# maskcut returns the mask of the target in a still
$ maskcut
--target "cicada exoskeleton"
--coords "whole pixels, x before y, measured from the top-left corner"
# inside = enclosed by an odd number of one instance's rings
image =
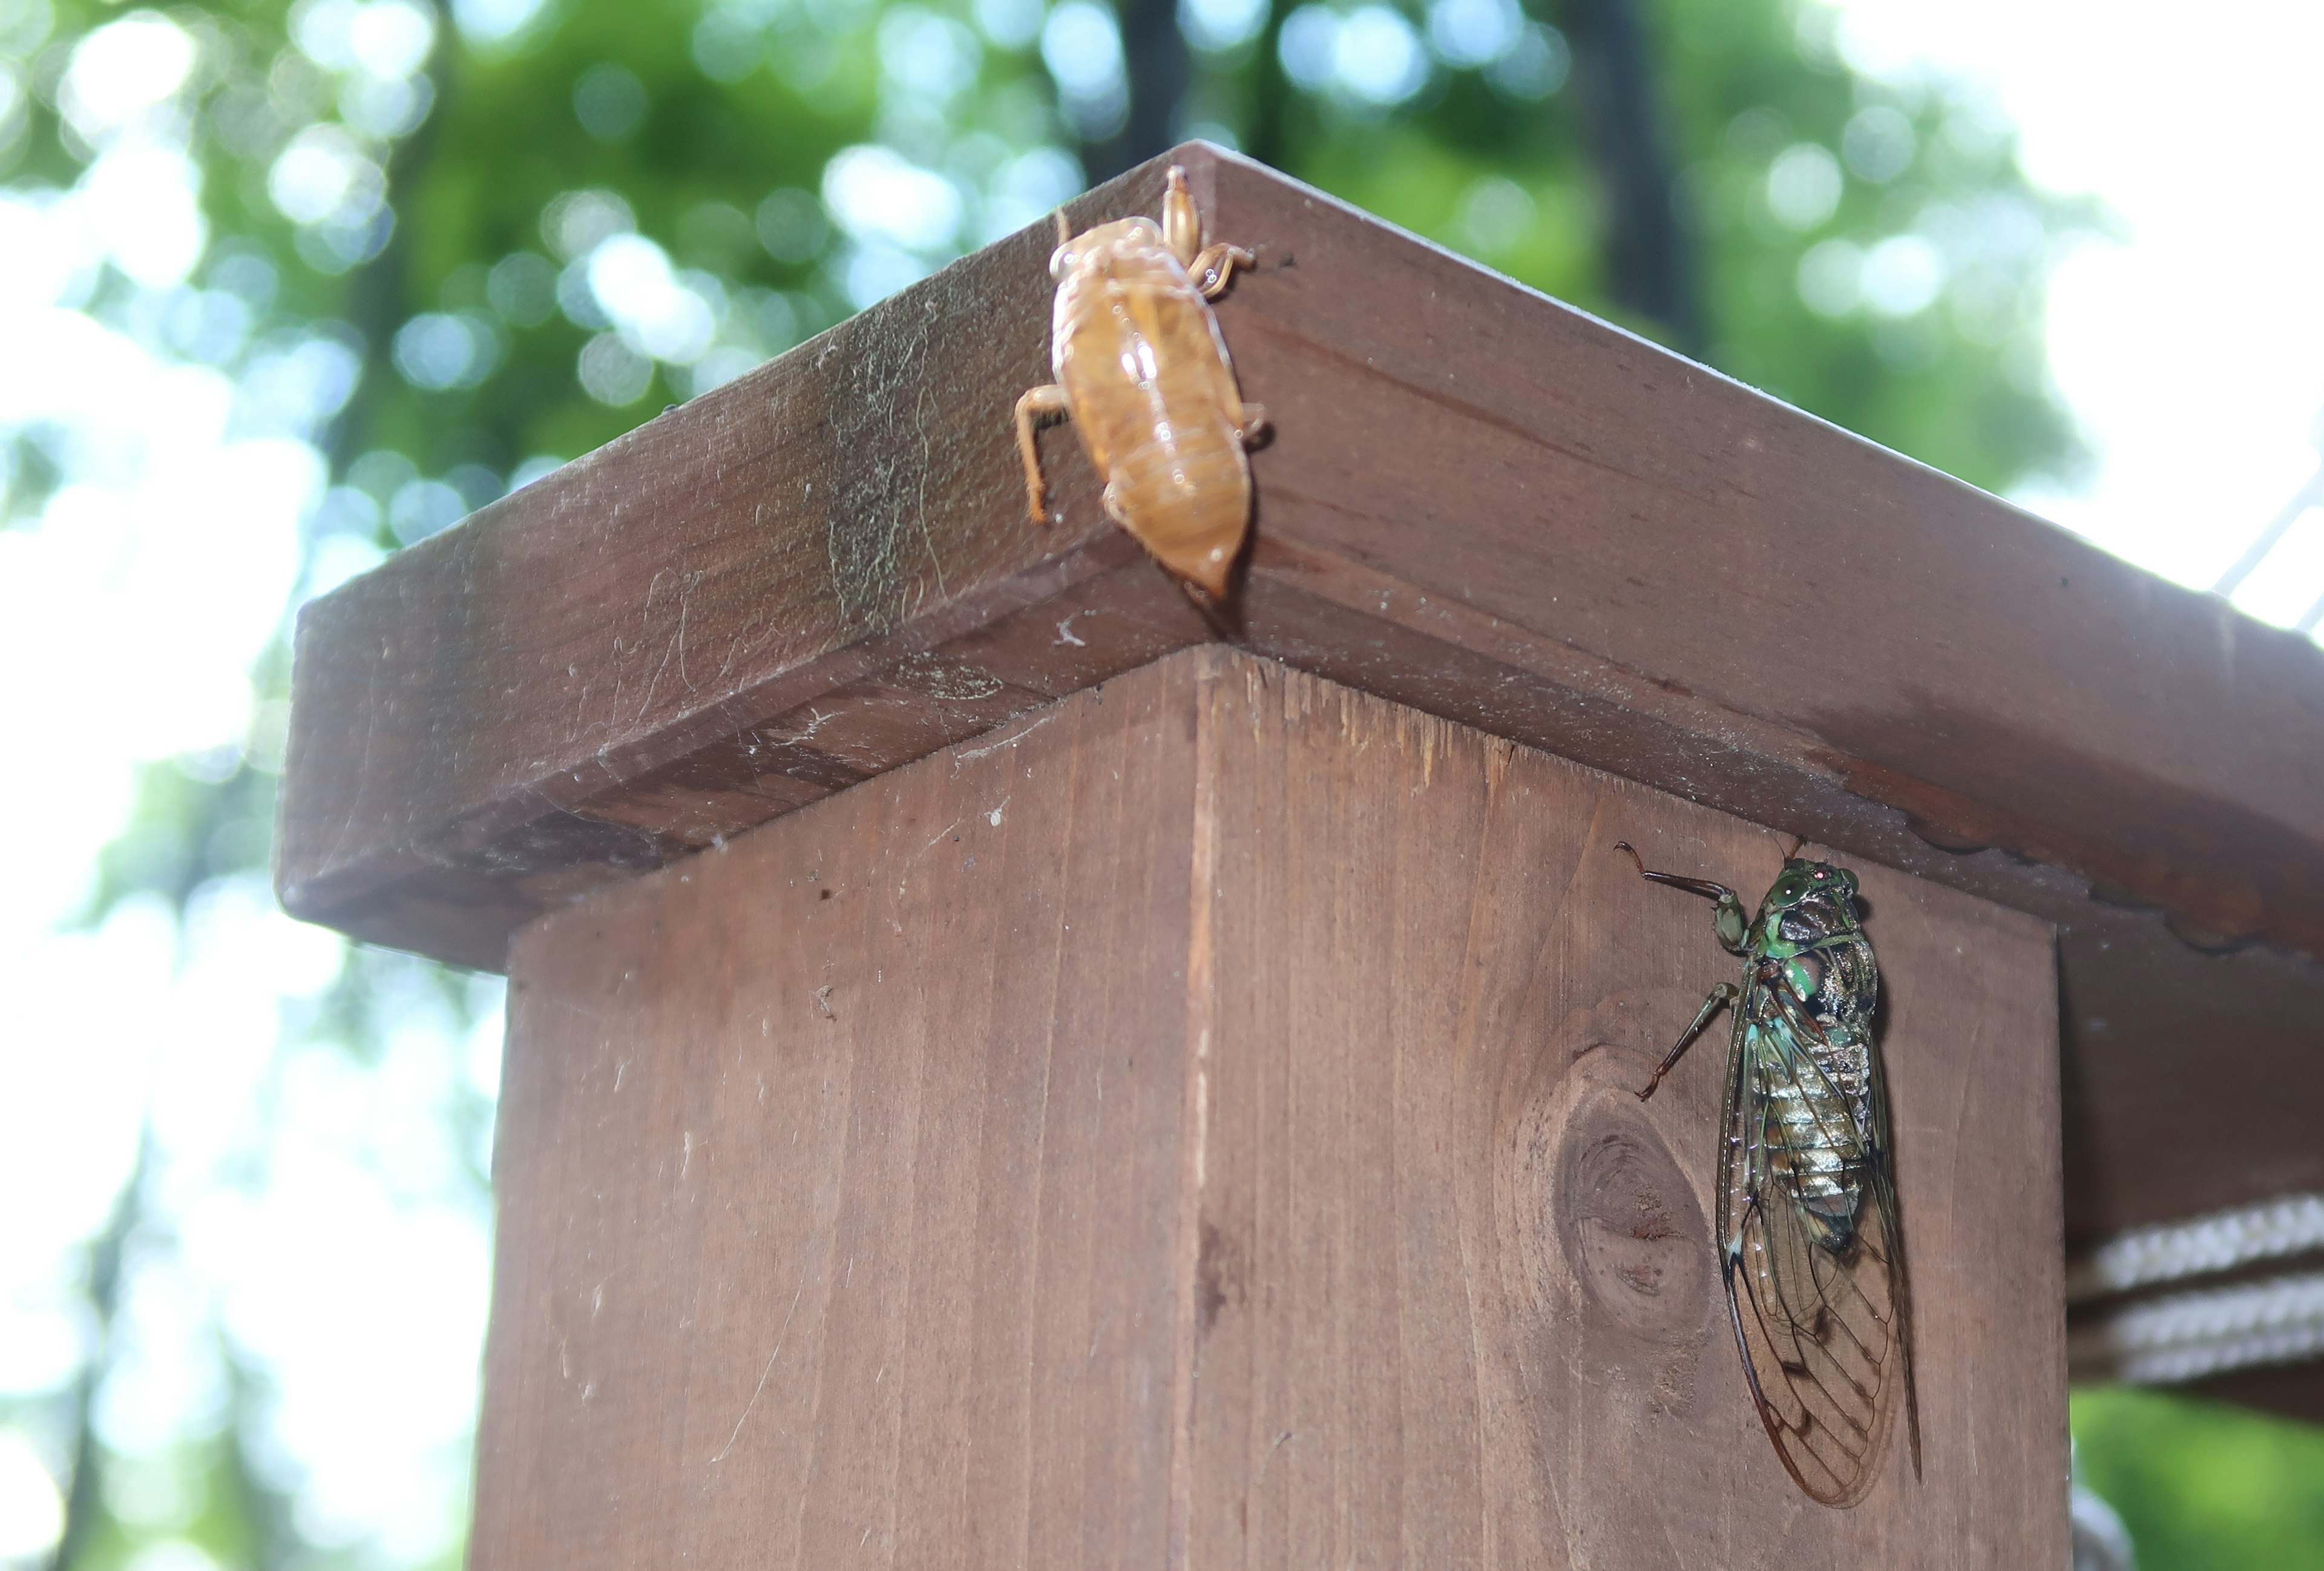
[[[1858,919],[1856,876],[1847,869],[1792,855],[1752,917],[1726,885],[1647,870],[1628,843],[1618,843],[1646,878],[1713,900],[1718,941],[1745,962],[1740,986],[1720,983],[1638,1095],[1645,1100],[1720,1006],[1733,1008],[1716,1200],[1718,1244],[1733,1330],[1756,1409],[1787,1471],[1809,1496],[1832,1507],[1856,1504],[1874,1483],[1900,1406],[1905,1414],[1914,1474],[1920,1467],[1917,1404],[1912,1372],[1910,1296],[1898,1212],[1886,1080],[1874,1034],[1880,981],[1871,945]]]
[[[1169,169],[1161,224],[1141,216],[1115,220],[1074,236],[1065,233],[1063,214],[1050,270],[1058,285],[1054,302],[1052,357],[1056,381],[1022,394],[1014,416],[1032,519],[1047,522],[1047,492],[1034,432],[1047,419],[1072,418],[1103,485],[1106,511],[1172,573],[1214,601],[1224,596],[1250,520],[1251,485],[1245,448],[1264,427],[1264,411],[1241,400],[1211,300],[1224,290],[1234,268],[1254,264],[1251,252],[1222,242],[1204,247],[1202,223],[1181,167]]]

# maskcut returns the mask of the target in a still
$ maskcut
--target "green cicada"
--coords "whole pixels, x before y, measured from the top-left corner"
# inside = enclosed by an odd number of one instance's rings
[[[1628,843],[1618,843],[1645,878],[1713,900],[1718,941],[1746,962],[1741,984],[1719,984],[1638,1095],[1646,1099],[1719,1008],[1733,1006],[1717,1196],[1718,1245],[1733,1331],[1757,1410],[1787,1471],[1810,1497],[1832,1507],[1856,1504],[1875,1482],[1899,1405],[1904,1409],[1915,1476],[1920,1468],[1917,1405],[1911,1364],[1910,1301],[1895,1184],[1886,1081],[1873,1031],[1880,983],[1872,947],[1858,921],[1856,876],[1847,869],[1792,855],[1750,919],[1731,888],[1648,869]]]

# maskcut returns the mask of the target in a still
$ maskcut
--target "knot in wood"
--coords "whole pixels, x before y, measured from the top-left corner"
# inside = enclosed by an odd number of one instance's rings
[[[1557,1184],[1558,1224],[1565,1255],[1591,1317],[1658,1347],[1683,1347],[1700,1339],[1708,1307],[1713,1255],[1702,1210],[1675,1160],[1649,1123],[1608,1097],[1593,1097],[1576,1109],[1563,1142]]]

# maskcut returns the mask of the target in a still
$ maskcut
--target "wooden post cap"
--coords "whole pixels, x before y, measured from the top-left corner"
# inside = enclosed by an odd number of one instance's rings
[[[513,929],[590,888],[661,865],[967,736],[1038,721],[1040,707],[1187,645],[1218,641],[2043,917],[2060,930],[2069,1087],[2070,1232],[2080,1237],[2324,1182],[2324,1081],[2309,1049],[2324,1011],[2324,650],[2142,572],[2040,520],[1428,245],[1247,160],[1193,143],[1077,199],[1073,225],[1158,210],[1166,164],[1184,166],[1210,233],[1257,254],[1216,306],[1245,398],[1267,406],[1273,439],[1254,453],[1254,541],[1227,605],[1206,616],[1107,518],[1071,428],[1041,438],[1058,523],[1028,523],[1010,412],[1047,368],[1049,225],[1013,235],[488,507],[305,608],[300,624],[277,880],[288,910],[362,938],[496,969]]]

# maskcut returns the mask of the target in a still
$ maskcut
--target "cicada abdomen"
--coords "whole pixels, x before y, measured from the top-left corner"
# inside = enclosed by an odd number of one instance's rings
[[[1034,430],[1044,419],[1071,417],[1104,485],[1106,510],[1170,571],[1215,601],[1224,596],[1251,516],[1251,485],[1244,448],[1264,425],[1263,411],[1241,400],[1211,300],[1222,291],[1234,267],[1253,263],[1250,252],[1223,243],[1202,248],[1202,226],[1182,169],[1171,168],[1162,222],[1131,216],[1071,236],[1061,232],[1050,269],[1057,282],[1051,338],[1056,383],[1029,390],[1018,402],[1015,419],[1031,515],[1046,523],[1047,504]]]
[[[1885,1077],[1873,1030],[1880,990],[1877,961],[1856,913],[1857,879],[1848,869],[1793,856],[1748,921],[1733,890],[1709,882],[1638,869],[1645,877],[1714,900],[1719,941],[1746,962],[1740,986],[1720,984],[1639,1095],[1647,1096],[1721,1004],[1733,1006],[1718,1185],[1718,1242],[1733,1330],[1757,1413],[1787,1471],[1809,1496],[1832,1507],[1854,1505],[1875,1483],[1900,1407],[1905,1411],[1914,1474],[1920,1471],[1917,1402],[1911,1365],[1910,1298],[1897,1206]]]

